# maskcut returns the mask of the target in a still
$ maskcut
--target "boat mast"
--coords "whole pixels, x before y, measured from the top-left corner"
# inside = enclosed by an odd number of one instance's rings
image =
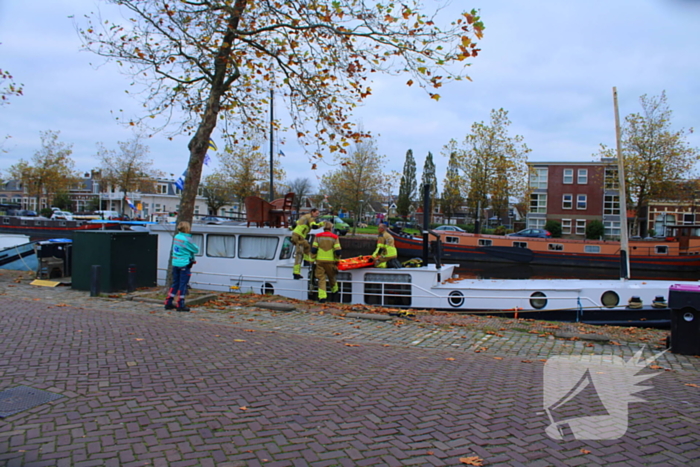
[[[619,190],[620,212],[620,248],[621,252],[620,275],[620,279],[630,279],[630,271],[628,249],[627,211],[626,204],[626,189],[624,168],[624,164],[621,147],[621,131],[619,118],[617,88],[613,87],[614,110],[615,118],[616,140],[618,170]]]
[[[274,127],[273,123],[274,119],[274,91],[272,88],[270,91],[270,148],[269,146],[270,154],[270,168],[269,191],[269,201],[272,202],[274,197],[273,186],[273,168],[274,164],[273,160],[274,156]]]

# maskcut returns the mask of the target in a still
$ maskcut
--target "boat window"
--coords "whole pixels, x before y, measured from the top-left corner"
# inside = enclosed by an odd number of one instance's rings
[[[4,224],[8,224],[10,223],[10,219],[6,217],[7,218],[3,218],[3,222]]]
[[[199,251],[200,252],[195,255],[198,256],[203,256],[204,248],[204,235],[200,234],[192,234],[192,236],[191,241],[198,247]]]
[[[291,237],[285,237],[282,248],[280,254],[280,258],[278,259],[287,259],[291,258],[294,248],[294,247],[291,241]]]
[[[207,235],[207,255],[213,257],[222,257],[231,258],[235,257],[235,236],[231,235]]]
[[[27,221],[23,219],[20,222],[21,225],[27,225]]]
[[[454,237],[446,236],[445,239],[445,243],[457,244],[459,243],[459,239],[458,237]]]
[[[42,222],[40,221],[35,221],[35,226],[41,226],[42,224]]]
[[[278,237],[244,236],[239,237],[239,243],[238,252],[239,258],[246,259],[251,259],[270,260],[274,259],[278,243]]]
[[[584,252],[589,253],[600,253],[601,250],[599,245],[585,245],[584,248]]]
[[[564,250],[564,248],[562,244],[548,244],[548,250],[556,251],[560,251]]]
[[[364,293],[365,303],[372,305],[395,306],[411,306],[411,276],[408,274],[387,274],[367,273],[364,278],[365,282]]]
[[[668,254],[668,246],[664,245],[657,245],[655,246],[656,254]]]
[[[516,242],[513,242],[512,246],[516,248],[526,248],[528,247],[528,243],[526,242],[514,241]]]
[[[488,239],[479,239],[479,246],[492,246],[492,240]]]
[[[66,226],[66,221],[60,221],[59,224],[59,226],[64,227]]]
[[[546,294],[542,292],[538,291],[531,294],[530,305],[535,309],[539,310],[545,308],[547,304]]]

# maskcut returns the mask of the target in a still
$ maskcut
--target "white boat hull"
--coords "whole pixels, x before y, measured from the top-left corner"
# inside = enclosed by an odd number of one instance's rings
[[[389,269],[367,268],[338,272],[340,291],[337,296],[338,302],[402,308],[435,309],[456,311],[531,312],[553,312],[568,310],[577,312],[600,311],[629,311],[628,303],[632,297],[638,297],[644,308],[651,309],[652,302],[660,296],[667,302],[670,286],[679,283],[695,285],[699,282],[665,281],[545,279],[510,280],[506,279],[460,279],[455,276],[457,265],[451,264],[437,268],[434,264],[417,268]],[[247,228],[243,226],[194,225],[193,233],[201,245],[202,254],[196,258],[197,262],[192,271],[191,287],[222,292],[263,294],[268,293],[301,300],[315,297],[308,265],[302,268],[303,280],[294,280],[292,271],[293,263],[289,240],[291,234],[287,229],[264,228]],[[174,226],[170,225],[149,226],[152,232],[159,235],[158,260],[158,283],[164,285],[168,266]],[[240,257],[242,247],[250,257],[253,238],[265,238],[260,241],[270,245],[276,241],[275,250],[259,254],[270,259],[255,259]],[[211,256],[210,245],[219,245],[224,239],[231,245],[229,257]],[[221,255],[221,247],[217,246],[216,255]]]

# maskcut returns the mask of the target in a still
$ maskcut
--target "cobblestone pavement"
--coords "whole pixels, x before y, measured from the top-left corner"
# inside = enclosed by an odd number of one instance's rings
[[[642,373],[657,374],[638,395],[647,401],[629,403],[629,427],[622,438],[606,441],[577,440],[567,431],[563,440],[553,440],[544,432],[550,421],[543,407],[543,376],[546,359],[556,355],[602,354],[629,358],[641,348],[640,343],[616,345],[566,340],[503,328],[479,327],[447,326],[439,322],[375,321],[348,318],[317,306],[286,313],[249,307],[199,308],[196,313],[166,313],[160,305],[90,296],[67,288],[34,287],[0,277],[0,391],[22,385],[59,394],[65,397],[0,419],[0,465],[59,466],[137,465],[208,466],[314,466],[509,465],[547,466],[606,465],[700,465],[700,359],[666,353]],[[569,416],[589,415],[601,408],[574,403]]]

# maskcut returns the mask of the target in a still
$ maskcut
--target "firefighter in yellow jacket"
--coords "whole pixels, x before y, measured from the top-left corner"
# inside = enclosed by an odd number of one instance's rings
[[[321,303],[326,302],[327,296],[327,280],[330,287],[330,292],[334,293],[338,291],[338,285],[336,281],[337,265],[341,248],[338,236],[332,232],[333,226],[330,222],[325,222],[324,227],[324,231],[315,237],[311,251],[315,264],[315,275],[318,280],[318,298]]]
[[[397,250],[394,244],[394,238],[386,231],[386,224],[381,223],[378,227],[379,233],[377,240],[377,247],[372,256],[375,260],[375,267],[382,268],[386,268],[389,261],[398,258]]]
[[[310,245],[306,238],[311,229],[319,228],[323,224],[315,222],[319,214],[319,209],[313,208],[309,213],[302,216],[297,220],[296,225],[293,231],[291,239],[292,243],[296,246],[295,251],[295,261],[293,269],[293,275],[294,279],[302,279],[301,270],[302,260],[311,262],[310,253]]]

